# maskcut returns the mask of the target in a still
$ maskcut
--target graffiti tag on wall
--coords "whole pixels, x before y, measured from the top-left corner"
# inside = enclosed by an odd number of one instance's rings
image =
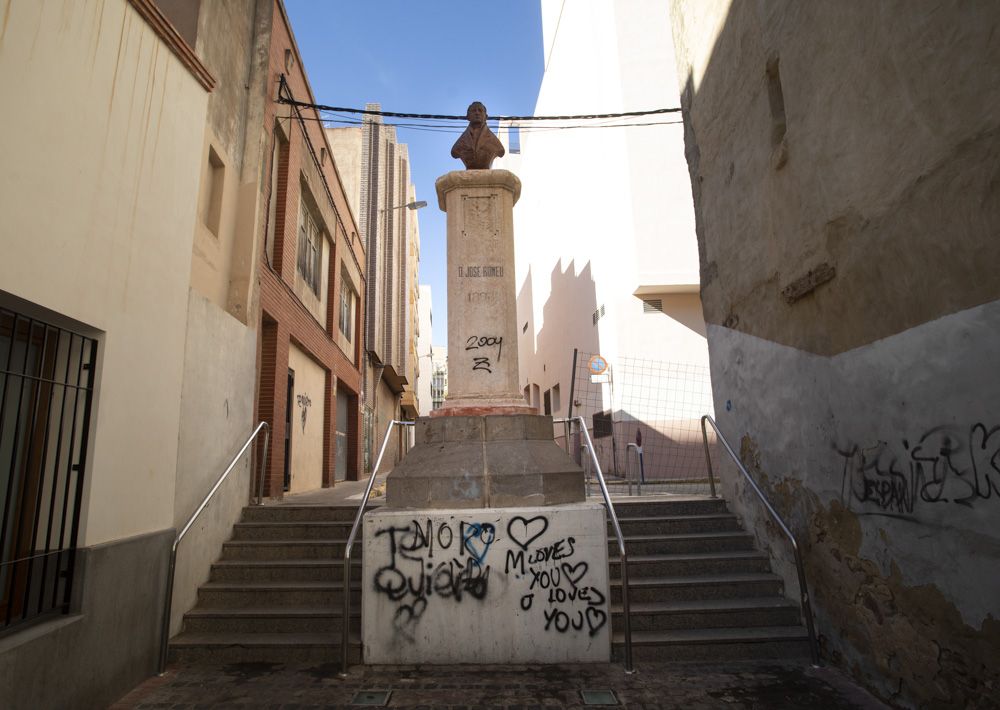
[[[934,426],[915,439],[904,438],[892,444],[880,440],[865,449],[856,444],[832,447],[843,460],[842,481],[842,502],[854,512],[912,517],[924,506],[939,504],[955,504],[971,508],[984,500],[1000,501],[1000,426],[987,427],[984,423],[976,423],[967,429],[952,425]]]

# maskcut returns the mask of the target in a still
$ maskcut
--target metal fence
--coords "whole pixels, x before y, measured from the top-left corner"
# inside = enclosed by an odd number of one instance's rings
[[[626,487],[629,479],[645,493],[708,494],[708,476],[699,418],[706,413],[715,416],[709,369],[700,365],[652,360],[625,356],[612,359],[593,353],[575,351],[568,415],[585,417],[603,471],[610,481]],[[580,463],[579,441],[571,441],[569,446]],[[714,433],[710,433],[709,443],[714,453]]]
[[[97,346],[94,339],[0,308],[0,506],[0,631],[39,617],[68,610],[78,534]]]

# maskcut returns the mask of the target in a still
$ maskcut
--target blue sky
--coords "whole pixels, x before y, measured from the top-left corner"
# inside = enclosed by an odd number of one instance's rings
[[[470,0],[381,0],[376,2],[301,0],[284,0],[315,97],[320,104],[361,108],[368,102],[379,102],[386,111],[463,115],[471,100],[483,101],[492,115],[523,115],[533,113],[543,69],[540,8],[538,0],[507,0],[499,4]],[[421,239],[420,283],[431,284],[434,315],[433,344],[447,344],[445,214],[438,209],[433,181],[446,172],[462,168],[462,164],[449,156],[457,134],[400,129],[399,140],[408,144],[417,199],[426,200],[429,206],[419,211]]]

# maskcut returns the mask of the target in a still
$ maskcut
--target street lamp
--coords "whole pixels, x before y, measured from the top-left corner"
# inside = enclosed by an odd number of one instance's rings
[[[414,201],[404,204],[388,208],[382,208],[380,212],[390,211],[405,208],[411,210],[416,210],[427,206],[428,202],[420,200],[422,201]]]

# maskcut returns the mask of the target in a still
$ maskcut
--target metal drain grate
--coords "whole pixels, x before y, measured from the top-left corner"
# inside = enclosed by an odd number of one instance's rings
[[[351,705],[384,707],[388,705],[391,695],[391,691],[387,690],[365,690],[355,693],[351,701]]]
[[[580,694],[584,705],[591,706],[618,706],[619,702],[613,691],[601,689],[602,690],[581,690]]]

